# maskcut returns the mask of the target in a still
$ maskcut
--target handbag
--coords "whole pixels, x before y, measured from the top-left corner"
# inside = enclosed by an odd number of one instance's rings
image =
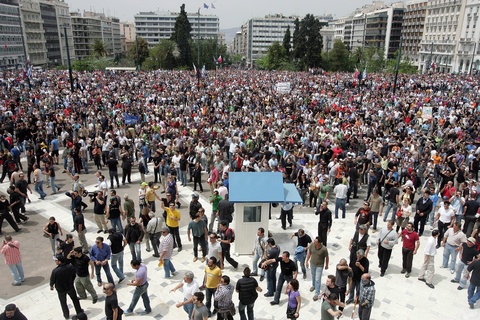
[[[44,232],[43,235],[43,237],[48,238],[50,238],[50,234],[49,236],[48,234]]]
[[[402,208],[399,208],[396,213],[396,215],[399,219],[400,218],[403,216],[403,212]]]
[[[262,268],[262,267],[263,263],[268,259],[262,259],[259,263],[258,267],[261,268]],[[271,266],[270,264],[266,264],[263,268],[266,272]]]

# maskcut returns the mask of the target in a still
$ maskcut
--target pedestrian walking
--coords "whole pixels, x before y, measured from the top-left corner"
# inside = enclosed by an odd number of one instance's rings
[[[194,307],[193,300],[194,295],[196,292],[200,292],[199,286],[197,282],[194,278],[193,272],[187,271],[184,276],[183,281],[170,290],[170,293],[175,292],[182,287],[183,293],[183,301],[177,303],[176,306],[178,308],[183,307],[184,311],[188,314],[188,320],[192,319],[192,315]]]
[[[118,298],[116,292],[114,284],[110,283],[108,283],[103,286],[103,291],[106,295],[105,300],[105,312],[106,320],[120,320],[122,319],[123,311],[119,306],[118,302]]]
[[[240,320],[254,320],[254,304],[258,297],[258,292],[262,292],[262,288],[258,284],[257,280],[251,276],[251,271],[249,267],[245,267],[242,278],[237,281],[236,286],[236,291],[239,295],[239,302],[238,309],[240,317]],[[245,309],[247,309],[247,315],[245,315]]]
[[[10,235],[6,235],[3,241],[3,244],[0,253],[4,255],[4,259],[5,263],[9,268],[11,272],[13,277],[13,281],[12,286],[19,286],[23,283],[25,278],[24,276],[24,272],[21,257],[20,247],[20,243],[18,240],[14,240]]]
[[[136,270],[135,278],[128,282],[127,285],[136,287],[133,294],[132,300],[128,308],[124,313],[126,315],[132,314],[138,301],[141,296],[142,298],[145,310],[139,314],[144,315],[150,314],[152,310],[150,304],[150,300],[148,294],[148,289],[149,285],[148,281],[147,266],[139,261],[137,260],[131,260],[131,267]]]
[[[170,232],[170,229],[167,227],[162,227],[162,234],[164,237],[160,244],[159,248],[159,252],[160,256],[159,261],[163,266],[165,274],[165,278],[167,279],[171,278],[170,272],[174,276],[179,273],[175,269],[171,261],[173,252],[174,241],[173,236]]]
[[[63,232],[61,227],[59,223],[55,221],[57,220],[53,216],[49,218],[49,221],[45,226],[43,230],[44,234],[48,237],[52,250],[54,257],[57,252],[57,243],[59,239],[60,236],[63,236]]]
[[[82,247],[76,247],[67,255],[67,259],[69,259],[75,267],[76,272],[76,276],[74,284],[80,300],[84,300],[87,298],[86,291],[88,291],[92,297],[92,303],[95,304],[98,300],[98,296],[91,282],[94,277],[94,265],[90,258],[86,255],[82,253]],[[89,274],[89,266],[91,270]]]

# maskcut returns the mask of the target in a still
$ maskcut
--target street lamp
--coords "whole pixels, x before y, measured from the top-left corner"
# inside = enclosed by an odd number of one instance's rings
[[[393,95],[395,95],[397,83],[399,68],[400,63],[401,59],[402,40],[402,37],[400,37],[400,41],[399,48],[398,57],[395,72],[394,84],[393,91]]]
[[[70,56],[68,40],[67,33],[67,26],[70,26],[67,24],[63,24],[65,41],[66,46],[67,60],[69,72],[69,78],[71,90],[72,94],[74,91],[73,79],[72,70]]]

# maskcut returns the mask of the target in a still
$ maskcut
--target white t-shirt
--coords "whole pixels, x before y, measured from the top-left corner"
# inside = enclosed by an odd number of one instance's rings
[[[187,300],[191,299],[194,293],[199,292],[199,286],[195,279],[191,281],[193,282],[189,283],[185,282],[185,280],[183,280],[183,290],[184,298]]]
[[[450,208],[446,209],[443,206],[439,209],[438,213],[440,214],[439,219],[442,223],[447,224],[451,223],[451,216],[452,218],[455,214],[453,209],[449,207]]]

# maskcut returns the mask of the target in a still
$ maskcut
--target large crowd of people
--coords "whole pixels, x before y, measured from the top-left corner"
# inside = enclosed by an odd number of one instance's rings
[[[374,297],[374,284],[369,273],[369,232],[376,233],[379,215],[388,224],[380,227],[379,263],[382,277],[387,269],[392,249],[398,238],[403,240],[403,274],[410,277],[412,258],[429,226],[433,230],[421,279],[431,288],[433,257],[439,246],[445,246],[442,267],[449,268],[462,289],[466,284],[465,277],[472,277],[468,295],[471,308],[480,297],[479,267],[462,256],[456,264],[457,251],[480,249],[479,220],[480,197],[477,184],[480,159],[480,118],[479,79],[475,76],[438,74],[400,76],[393,95],[393,75],[373,74],[361,81],[346,73],[308,73],[222,70],[201,79],[199,86],[194,75],[186,71],[127,72],[80,72],[75,74],[75,92],[70,92],[67,74],[62,71],[34,72],[28,82],[12,71],[4,71],[0,78],[0,154],[2,162],[1,182],[10,182],[10,203],[4,206],[5,197],[0,197],[0,226],[5,218],[17,232],[19,224],[29,219],[24,214],[32,183],[41,200],[49,199],[42,185],[48,183],[54,195],[61,189],[55,182],[55,172],[65,171],[72,179],[72,208],[73,230],[82,235],[85,190],[80,176],[96,174],[99,192],[90,196],[96,218],[106,212],[106,219],[96,220],[100,232],[115,234],[124,230],[120,218],[129,218],[126,236],[132,252],[132,265],[139,275],[131,284],[137,287],[133,299],[143,297],[147,314],[152,310],[145,296],[148,285],[138,243],[152,239],[155,255],[164,264],[166,277],[177,273],[170,260],[172,248],[182,249],[177,217],[179,188],[189,185],[197,192],[209,192],[213,209],[210,218],[198,204],[198,194],[194,194],[188,211],[192,220],[187,232],[202,249],[202,262],[207,259],[206,273],[216,278],[206,282],[206,308],[209,315],[212,294],[221,286],[219,319],[229,319],[233,289],[229,278],[214,270],[215,264],[222,268],[226,258],[236,270],[238,263],[230,257],[230,245],[235,236],[229,225],[232,212],[228,199],[228,172],[283,172],[284,182],[296,184],[303,202],[302,207],[312,207],[320,217],[317,238],[302,246],[312,267],[314,299],[324,298],[326,319],[338,315],[337,309],[360,297],[363,319],[369,319]],[[247,279],[258,274],[257,262],[262,258],[262,277],[267,276],[268,296],[274,296],[273,304],[278,304],[280,292],[286,279],[291,319],[298,318],[301,302],[298,292],[296,257],[291,264],[289,252],[271,252],[276,240],[257,234],[259,243],[255,250],[254,272],[244,270],[245,282],[254,296],[259,284]],[[350,261],[338,262],[336,278],[328,280],[340,289],[320,294],[319,286],[323,268],[328,265],[327,236],[340,209],[344,215],[351,199],[357,198],[361,189],[366,190],[366,196],[355,216],[356,232],[350,241]],[[120,169],[122,184],[132,183],[131,173],[139,171],[142,183],[138,196],[140,223],[135,222],[133,203],[116,195],[114,187],[120,187]],[[192,274],[185,274],[183,287],[189,289],[187,313],[204,315],[203,296],[191,290]],[[59,231],[53,216],[45,231],[60,267],[74,255],[72,247],[63,255],[53,250]],[[213,222],[218,216],[221,249],[213,256],[208,238],[215,233]],[[166,229],[148,223],[159,212],[155,203],[160,200]],[[286,219],[291,224],[291,205],[282,203],[282,228],[286,229]],[[242,319],[253,317],[252,301],[242,302]],[[90,253],[83,235],[77,257]],[[277,84],[290,82],[288,93],[276,91]],[[282,271],[278,286],[272,273],[278,264]],[[111,297],[115,290],[110,279],[104,288]],[[105,264],[96,265],[98,285],[102,285],[100,270]],[[144,182],[150,165],[154,181]],[[161,232],[171,240],[160,242]],[[114,230],[106,230],[109,219]],[[118,316],[118,304],[112,306]],[[101,170],[108,171],[108,177],[101,174]],[[199,257],[195,249],[194,262]]]

